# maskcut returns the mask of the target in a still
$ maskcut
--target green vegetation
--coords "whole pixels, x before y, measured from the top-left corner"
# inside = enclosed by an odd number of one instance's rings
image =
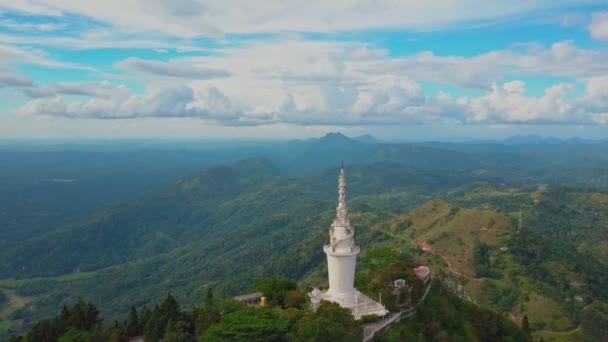
[[[266,342],[284,340],[292,324],[288,316],[283,314],[277,309],[263,309],[252,307],[245,307],[223,316],[219,322],[211,326],[202,336],[201,341],[223,341],[227,342],[268,341]]]
[[[297,288],[297,284],[295,280],[290,279],[283,277],[256,279],[253,286],[254,290],[261,291],[268,300],[270,305],[284,307],[289,302],[290,296]]]
[[[168,294],[161,303],[151,308],[145,306],[138,312],[133,306],[126,320],[118,321],[105,329],[102,325],[102,320],[96,307],[80,299],[70,308],[66,307],[52,320],[38,321],[26,335],[11,337],[10,342],[33,342],[75,341],[91,342],[124,341],[131,337],[144,335],[147,341],[191,342],[197,339],[201,341],[259,342],[268,341],[351,341],[361,339],[362,329],[355,321],[349,310],[341,308],[335,304],[322,303],[316,311],[304,310],[287,306],[266,308],[246,306],[231,300],[216,300],[209,289],[204,305],[194,307],[189,310],[182,310],[173,296]],[[258,279],[257,284],[261,284],[266,288],[279,294],[292,287],[295,281],[285,278]]]
[[[404,319],[377,338],[378,341],[401,341],[405,340],[428,341],[526,341],[527,339],[523,331],[519,329],[517,325],[500,315],[490,310],[462,301],[445,291],[441,290],[436,284],[432,288],[423,305],[419,307],[415,315],[408,319]]]
[[[72,341],[102,341],[109,336],[103,332],[101,325],[101,320],[98,309],[92,303],[88,303],[80,299],[70,308],[64,306],[60,314],[51,320],[47,319],[34,324],[29,333],[24,336],[10,338],[14,342],[39,342]]]
[[[3,291],[0,291],[0,308],[7,304],[8,302],[8,298]]]
[[[343,342],[358,341],[362,339],[363,335],[363,329],[355,321],[351,313],[348,309],[343,309],[336,304],[323,302],[316,311],[310,313],[297,323],[293,337],[293,341],[301,342],[314,341],[326,342],[339,341]]]
[[[486,244],[479,241],[476,241],[473,249],[473,253],[475,269],[476,274],[482,277],[490,277],[490,271],[491,267],[490,262],[490,246]]]
[[[382,283],[397,276],[415,282],[410,263],[422,263],[447,274],[481,305],[497,311],[519,323],[527,314],[533,337],[558,331],[561,335],[594,336],[585,320],[596,322],[605,316],[588,316],[582,309],[596,300],[599,307],[607,302],[608,220],[606,162],[599,146],[588,146],[596,159],[586,163],[575,163],[580,146],[570,146],[567,153],[537,146],[515,147],[477,145],[425,144],[380,144],[363,147],[342,139],[339,147],[303,142],[289,147],[289,153],[275,149],[262,153],[268,158],[253,158],[231,166],[215,167],[160,189],[162,184],[210,164],[214,159],[188,153],[176,153],[185,159],[171,171],[140,160],[110,170],[95,160],[95,167],[76,173],[84,182],[67,191],[66,184],[43,184],[39,175],[20,175],[13,166],[0,170],[0,200],[8,214],[0,214],[0,292],[8,297],[0,311],[4,328],[10,323],[10,333],[24,331],[80,296],[97,304],[107,326],[131,316],[131,330],[140,325],[142,307],[148,306],[150,315],[170,291],[189,313],[195,304],[204,301],[211,286],[222,297],[248,292],[255,279],[282,276],[297,280],[301,286],[326,285],[325,258],[319,246],[327,239],[327,230],[334,216],[336,168],[323,171],[326,166],[338,166],[337,154],[352,163],[369,162],[374,163],[347,166],[350,214],[362,251],[356,282],[359,288],[377,297],[379,291],[389,307],[398,308],[415,293],[392,294]],[[275,305],[304,309],[307,297],[291,285],[285,290],[262,289]],[[145,165],[148,173],[138,184],[139,172],[126,172],[120,182],[104,184],[98,177],[120,174],[127,165]],[[135,198],[149,188],[156,191],[129,202],[118,205],[110,190],[136,183],[133,192],[120,191],[121,201]],[[183,328],[160,319],[155,329],[179,339]],[[209,309],[198,324],[209,328],[222,318],[216,309]],[[71,163],[63,171],[56,165],[51,171],[66,179],[78,164]],[[518,213],[522,210],[523,232],[516,234]],[[425,254],[415,244],[425,241],[433,250]],[[241,151],[224,160],[236,160],[252,151]],[[553,182],[578,187],[572,188],[538,184]],[[137,319],[129,313],[136,307]],[[91,178],[80,177],[88,170]]]

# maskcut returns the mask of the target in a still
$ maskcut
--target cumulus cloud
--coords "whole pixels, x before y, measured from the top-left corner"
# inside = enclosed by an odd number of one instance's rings
[[[143,95],[134,94],[119,86],[103,85],[101,91],[91,90],[85,93],[92,97],[85,100],[67,101],[59,94],[85,94],[74,90],[78,87],[57,87],[55,96],[36,98],[18,109],[17,113],[29,115],[43,115],[76,118],[115,119],[156,117],[173,118],[195,118],[227,126],[244,126],[278,124],[311,125],[385,125],[409,123],[443,123],[450,122],[478,124],[566,123],[606,123],[608,108],[603,91],[590,85],[585,97],[572,101],[566,100],[566,96],[571,89],[571,84],[559,84],[546,88],[543,96],[535,97],[525,95],[525,84],[519,80],[493,86],[484,96],[453,98],[450,94],[442,93],[429,97],[416,82],[406,79],[389,78],[376,80],[374,85],[357,86],[349,89],[319,87],[319,94],[325,94],[318,102],[308,102],[304,93],[289,93],[278,106],[263,112],[237,98],[231,98],[215,87],[201,87],[183,86],[153,89]]]
[[[591,77],[599,74],[608,73],[608,52],[605,50],[591,50],[581,49],[577,47],[570,41],[561,41],[553,44],[547,49],[530,51],[529,53],[518,57],[516,66],[518,71],[524,74],[529,74],[559,76],[566,76],[578,78],[582,78]]]
[[[569,123],[585,121],[589,122],[590,118],[581,117],[572,104],[564,100],[564,97],[573,86],[567,83],[554,85],[546,89],[541,97],[525,96],[525,82],[516,80],[505,83],[501,86],[494,85],[488,94],[474,98],[465,98],[460,100],[460,104],[464,106],[470,115],[468,119],[472,122],[480,123]]]
[[[514,61],[517,57],[514,53],[507,51],[499,51],[482,54],[471,58],[452,56],[439,56],[428,51],[417,54],[414,58],[395,58],[391,60],[378,61],[366,67],[369,72],[380,73],[386,73],[408,75],[417,79],[443,84],[457,85],[469,88],[488,89],[491,84],[500,80],[506,73],[514,68]]]
[[[227,77],[231,75],[228,71],[220,69],[207,68],[191,63],[186,63],[174,61],[164,62],[153,60],[148,60],[132,57],[116,63],[114,67],[128,71],[132,71],[168,77],[184,78],[193,79],[209,79]]]
[[[27,114],[87,118],[192,117],[228,126],[243,126],[277,124],[312,125],[376,125],[437,122],[480,123],[604,123],[602,113],[608,112],[607,79],[592,74],[607,74],[607,63],[599,52],[580,49],[569,42],[559,42],[545,49],[536,48],[525,51],[503,50],[470,57],[440,56],[427,52],[408,57],[389,57],[385,50],[372,48],[361,43],[290,40],[269,42],[253,42],[237,48],[225,47],[210,55],[186,57],[164,62],[129,58],[114,65],[125,72],[121,77],[134,77],[140,81],[142,73],[147,88],[144,95],[135,94],[125,87],[105,82],[75,83],[61,83],[25,89],[26,94],[34,99],[16,111]],[[525,84],[517,80],[501,84],[502,77],[511,73],[550,75],[575,77],[586,86],[585,95],[577,99],[571,99],[571,83],[559,83],[546,89],[542,97],[527,96]],[[420,84],[420,80],[486,90],[482,96],[456,97],[447,93],[428,94]],[[78,100],[64,99],[64,95],[78,95],[86,97]]]
[[[591,21],[588,26],[588,30],[590,31],[592,37],[599,40],[608,40],[608,12],[602,12],[598,13],[593,13]]]
[[[76,83],[60,84],[26,90],[27,94],[36,98],[30,101],[18,109],[15,113],[23,115],[40,115],[75,118],[120,119],[146,117],[195,117],[205,119],[217,119],[223,121],[235,120],[240,118],[240,113],[226,97],[217,89],[211,88],[195,90],[186,86],[152,89],[144,95],[134,94],[122,85],[114,85],[106,82],[96,83]],[[80,100],[67,100],[61,95],[80,95],[88,98]]]

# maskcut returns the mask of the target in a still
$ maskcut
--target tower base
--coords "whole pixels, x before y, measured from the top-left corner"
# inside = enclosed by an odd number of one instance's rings
[[[352,298],[337,298],[333,297],[326,291],[320,291],[318,295],[319,299],[331,302],[336,303],[342,307],[350,310],[356,320],[360,319],[364,315],[374,314],[380,316],[385,316],[389,311],[381,304],[375,301],[369,297],[358,291],[354,290]]]

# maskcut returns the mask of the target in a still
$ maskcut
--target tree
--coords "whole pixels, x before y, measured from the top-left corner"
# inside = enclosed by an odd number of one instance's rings
[[[164,333],[163,342],[192,342],[192,336],[184,330],[186,330],[183,322],[179,322],[175,323],[174,321],[170,320],[168,323]]]
[[[125,332],[128,336],[132,337],[137,336],[141,334],[141,328],[137,311],[134,306],[132,306],[125,326]]]
[[[214,296],[213,291],[211,287],[208,287],[206,291],[205,300],[204,304],[206,305],[204,306],[213,306],[214,304]]]
[[[4,293],[3,291],[0,291],[0,307],[4,305],[4,304],[8,302],[8,298]]]
[[[221,320],[216,324],[211,325],[201,337],[201,341],[219,342],[223,341],[238,342],[252,342],[279,341],[285,339],[291,325],[290,319],[279,310],[271,308],[262,308],[246,306],[223,316]]]
[[[168,322],[168,320],[172,320],[177,321],[180,317],[180,312],[179,305],[172,295],[169,293],[159,307],[160,311],[162,317],[166,318]]]
[[[473,251],[475,272],[480,276],[490,276],[490,246],[476,239],[474,246]]]
[[[65,334],[58,339],[57,342],[89,342],[91,338],[91,336],[88,332],[72,328],[72,329],[68,330]]]
[[[30,341],[43,342],[55,342],[60,335],[52,321],[48,320],[42,320],[35,324],[27,335],[26,340]]]
[[[285,305],[286,307],[297,308],[301,309],[309,300],[308,296],[305,291],[297,290],[291,290],[286,293],[285,301]]]
[[[530,335],[531,333],[531,329],[529,324],[528,317],[527,315],[524,315],[522,322],[522,328],[526,335]]]
[[[276,277],[272,278],[268,278],[256,279],[254,282],[254,289],[263,292],[272,306],[285,306],[286,297],[288,292],[297,289],[297,284],[295,280],[284,277]]]
[[[144,330],[143,329],[150,318],[152,314],[151,310],[146,306],[144,306],[141,310],[139,316],[140,330]]]
[[[159,341],[162,338],[167,322],[161,314],[159,307],[155,306],[154,310],[153,310],[151,315],[146,324],[144,331],[146,341],[155,342]]]
[[[363,329],[357,323],[348,309],[342,308],[337,304],[322,302],[314,313],[309,316],[302,319],[298,324],[294,334],[294,341],[299,342],[313,341],[324,342],[340,342],[361,341],[363,337]]]

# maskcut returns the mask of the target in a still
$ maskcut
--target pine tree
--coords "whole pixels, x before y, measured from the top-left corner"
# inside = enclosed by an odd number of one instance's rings
[[[530,335],[531,333],[530,324],[529,326],[528,316],[526,315],[524,315],[522,323],[522,328],[527,335]]]
[[[163,336],[164,330],[165,330],[166,322],[162,316],[159,307],[155,306],[154,310],[152,312],[150,319],[146,323],[144,333],[146,341],[154,342],[158,342]]]
[[[140,332],[144,328],[147,322],[150,318],[152,313],[150,309],[146,306],[144,306],[141,310],[139,317],[140,327]]]
[[[163,317],[168,321],[169,320],[178,321],[180,318],[180,311],[179,306],[173,296],[169,293],[165,299],[160,306],[160,312]]]
[[[206,293],[205,302],[205,306],[213,306],[214,304],[214,297],[212,289],[209,287],[208,286]]]
[[[132,305],[125,327],[125,331],[128,336],[132,337],[137,336],[141,334],[139,316],[138,318],[137,310]]]

